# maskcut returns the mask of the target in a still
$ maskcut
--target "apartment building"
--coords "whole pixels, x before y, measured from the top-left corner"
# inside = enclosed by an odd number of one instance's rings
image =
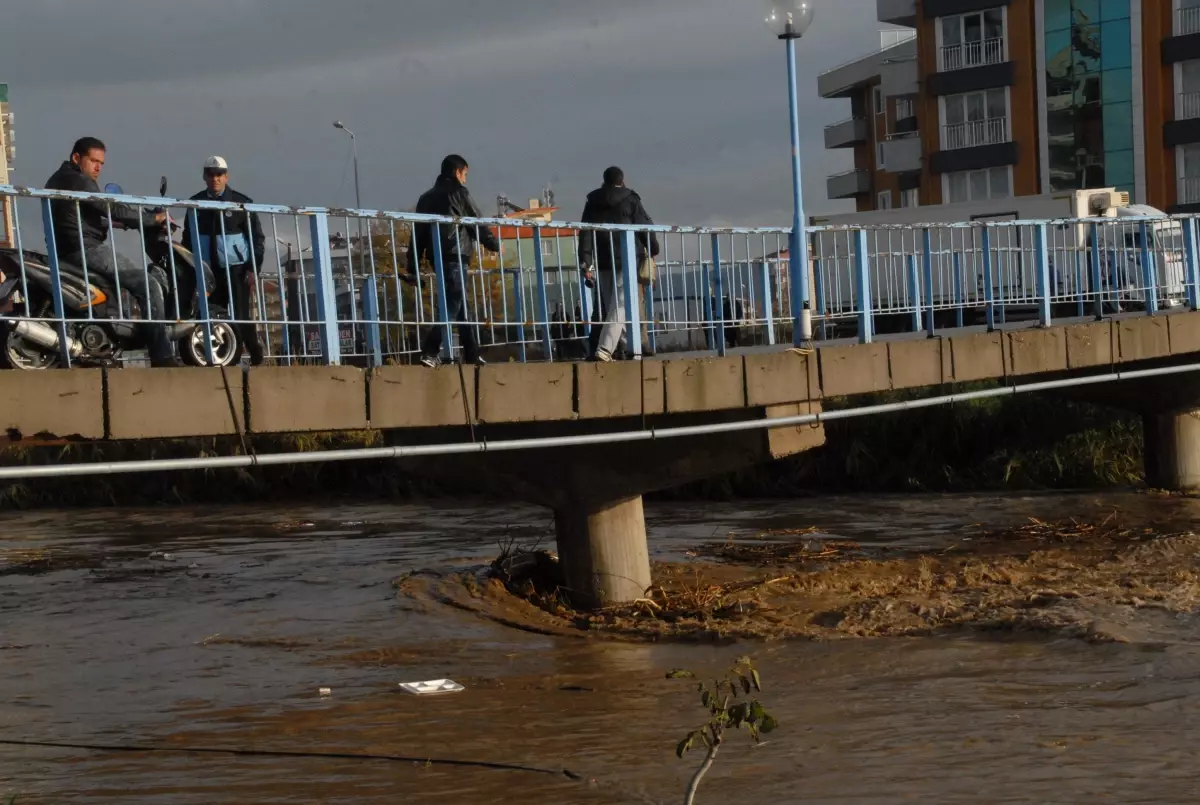
[[[1137,201],[1170,211],[1200,212],[1200,0],[877,0],[878,20],[904,28],[888,32],[880,50],[820,74],[817,87],[821,97],[850,99],[851,117],[825,129],[825,148],[854,149],[854,170],[827,178],[830,199],[854,199],[859,211],[1003,198],[1097,187],[1118,187]]]

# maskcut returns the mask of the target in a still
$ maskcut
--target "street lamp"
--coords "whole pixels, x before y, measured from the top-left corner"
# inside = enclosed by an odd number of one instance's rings
[[[795,41],[803,36],[811,24],[813,16],[812,0],[768,0],[765,22],[770,31],[786,44],[789,94],[793,179],[793,226],[789,246],[789,271],[791,300],[794,317],[794,343],[798,346],[811,340],[812,336],[808,246],[803,209]]]
[[[332,124],[336,129],[343,130],[350,136],[352,147],[356,199],[356,208],[362,210],[361,194],[359,179],[359,171],[356,140],[355,134],[344,125],[343,121],[336,121]],[[362,223],[361,218],[358,220],[359,240],[359,248],[363,249],[364,245],[362,235]]]

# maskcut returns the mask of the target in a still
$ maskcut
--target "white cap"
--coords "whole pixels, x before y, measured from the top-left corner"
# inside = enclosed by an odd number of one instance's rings
[[[211,170],[228,171],[228,164],[225,159],[219,156],[212,156],[205,161],[204,168],[206,170]]]

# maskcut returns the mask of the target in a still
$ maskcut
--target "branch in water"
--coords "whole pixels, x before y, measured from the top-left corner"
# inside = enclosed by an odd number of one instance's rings
[[[696,792],[701,781],[704,776],[713,764],[719,749],[719,742],[712,742],[705,759],[690,781],[684,801],[684,805],[693,805]]]

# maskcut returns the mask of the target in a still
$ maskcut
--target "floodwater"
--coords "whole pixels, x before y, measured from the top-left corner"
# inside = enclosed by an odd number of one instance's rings
[[[496,554],[498,542],[549,540],[550,517],[538,509],[465,505],[9,513],[0,522],[0,739],[180,750],[205,748],[343,755],[334,757],[129,752],[0,745],[0,803],[16,793],[18,805],[82,801],[105,803],[595,803],[678,802],[699,757],[674,758],[675,743],[704,720],[692,683],[664,678],[672,668],[715,674],[743,653],[753,656],[765,682],[764,702],[782,725],[761,747],[736,734],[700,788],[699,803],[1195,803],[1200,788],[1200,625],[1191,615],[1139,614],[1129,625],[1132,642],[1098,645],[1048,634],[959,633],[927,638],[746,643],[738,645],[644,644],[530,634],[446,606],[413,607],[392,585],[407,570],[477,566]],[[648,507],[651,546],[657,558],[681,559],[688,548],[730,533],[814,525],[859,542],[935,547],[957,538],[965,526],[1007,527],[1036,517],[1095,517],[1120,509],[1129,518],[1188,526],[1200,517],[1200,501],[1091,494],[1018,497],[924,496],[814,499],[795,503],[671,504]],[[421,699],[400,691],[397,683],[448,677],[467,686],[463,693]],[[545,772],[442,765],[444,759],[534,767]],[[346,758],[347,754],[401,757],[407,760]]]

